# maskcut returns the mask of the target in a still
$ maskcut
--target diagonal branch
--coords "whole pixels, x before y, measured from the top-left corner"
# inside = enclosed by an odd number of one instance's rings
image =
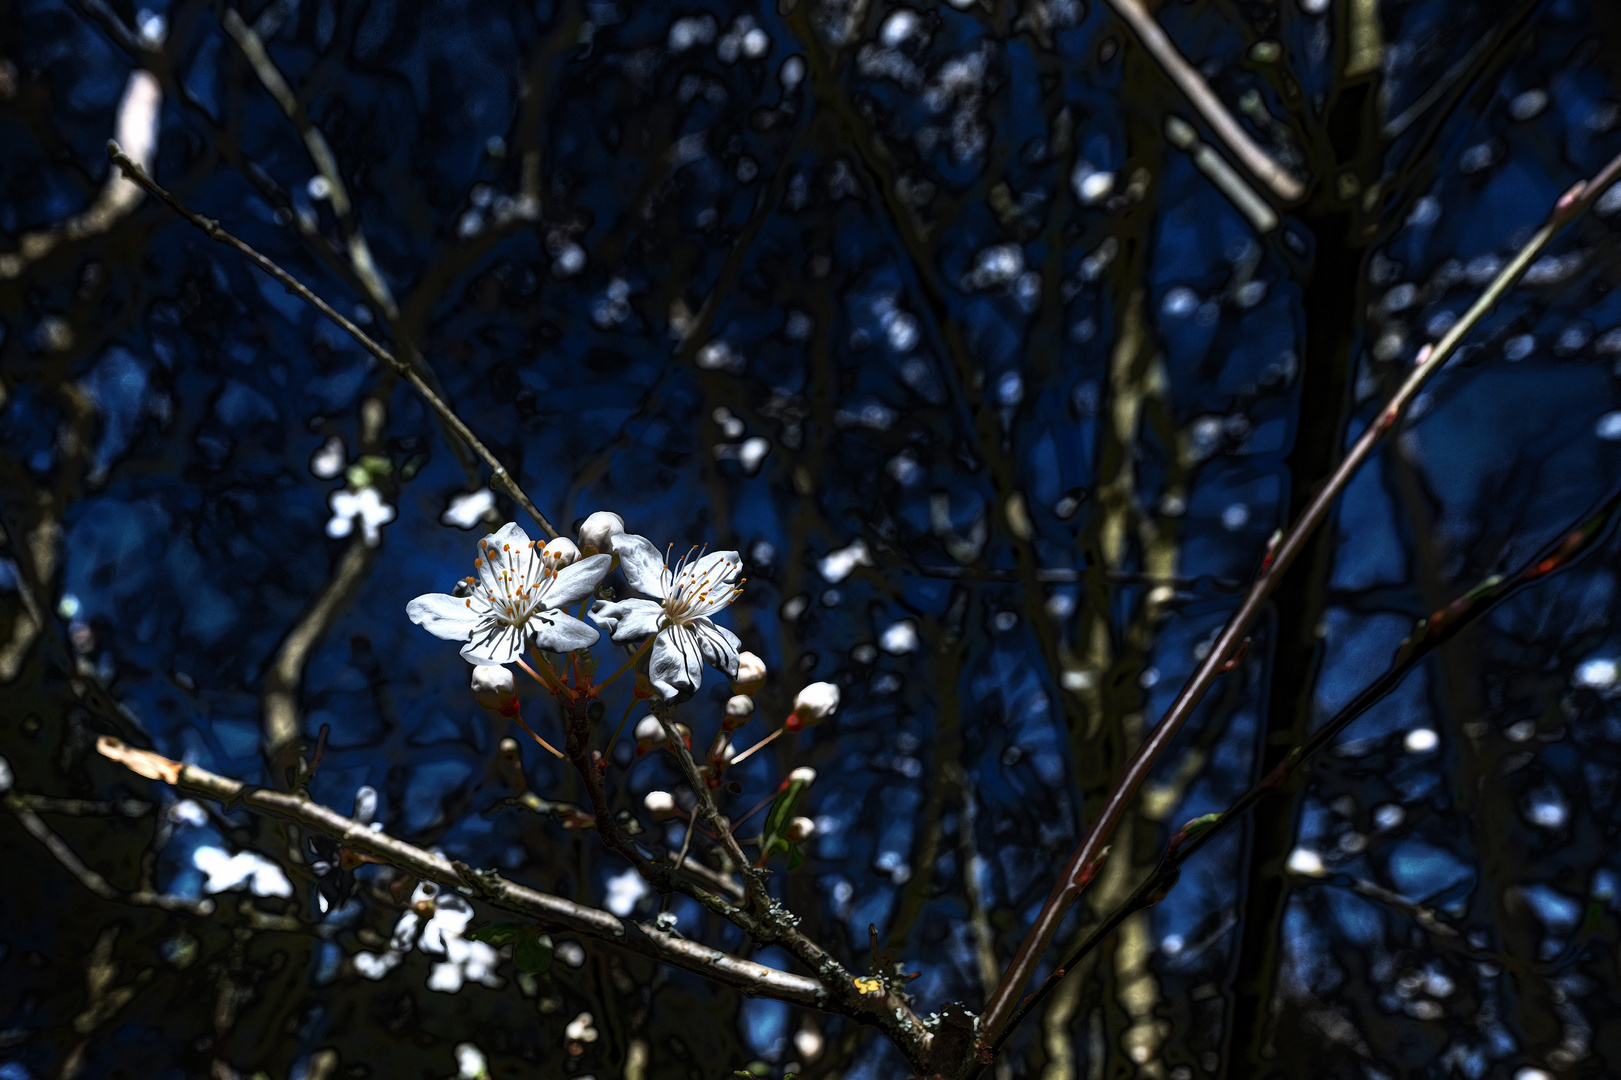
[[[1208,125],[1225,150],[1248,172],[1265,186],[1278,201],[1287,204],[1299,201],[1306,193],[1303,185],[1278,164],[1254,140],[1219,99],[1200,73],[1190,64],[1140,0],[1107,0],[1108,4],[1132,32],[1142,46]]]
[[[48,826],[34,809],[34,797],[9,792],[4,798],[6,808],[14,814],[23,828],[40,841],[57,861],[84,886],[104,900],[144,907],[151,907],[203,916],[212,914],[216,903],[210,899],[194,899],[142,889],[126,892],[112,885],[106,878],[86,864],[63,838]]]
[[[138,164],[125,155],[115,140],[108,140],[108,154],[128,178],[158,197],[173,210],[212,239],[237,250],[262,270],[312,306],[413,386],[446,423],[492,470],[490,485],[514,498],[552,539],[560,534],[538,509],[495,456],[426,381],[414,367],[397,357],[273,261],[220,226],[219,222],[190,210],[173,194],[153,181]]]
[[[1017,995],[1031,978],[1063,917],[1100,863],[1110,836],[1150,770],[1240,646],[1244,635],[1281,579],[1356,472],[1395,425],[1413,396],[1448,360],[1465,337],[1519,279],[1556,234],[1577,217],[1621,175],[1621,155],[1617,155],[1590,181],[1579,181],[1559,199],[1543,226],[1531,237],[1462,318],[1435,345],[1423,348],[1411,373],[1295,522],[1286,530],[1265,560],[1249,591],[1198,668],[1111,789],[1100,816],[1070,858],[983,1015],[978,1037],[981,1047],[996,1044],[1009,1023]]]
[[[519,885],[490,872],[460,871],[452,861],[343,816],[304,797],[260,788],[103,737],[96,745],[102,755],[149,779],[162,781],[189,793],[300,823],[407,872],[479,898],[493,906],[676,966],[749,993],[814,1008],[827,1008],[827,992],[817,980],[731,957],[710,947],[672,935],[654,925],[625,921],[607,912]]]
[[[1064,976],[1133,913],[1159,903],[1177,883],[1181,868],[1191,856],[1268,795],[1282,787],[1305,762],[1328,745],[1353,722],[1398,688],[1425,658],[1503,602],[1541,580],[1566,569],[1588,554],[1611,528],[1621,510],[1621,487],[1615,488],[1598,508],[1510,576],[1491,576],[1445,608],[1420,621],[1397,649],[1390,667],[1292,751],[1269,775],[1259,780],[1225,811],[1193,820],[1172,837],[1158,867],[1117,909],[1110,913],[1015,1011],[993,1048],[1057,986]],[[1407,912],[1424,923],[1423,909],[1408,903]],[[1393,893],[1378,897],[1388,902]]]

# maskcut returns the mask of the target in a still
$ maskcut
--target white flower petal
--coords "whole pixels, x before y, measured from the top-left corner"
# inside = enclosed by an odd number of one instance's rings
[[[664,556],[645,537],[634,534],[618,534],[612,538],[614,553],[619,556],[622,570],[633,589],[645,596],[663,600],[670,587],[670,575],[665,566]]]
[[[598,584],[611,568],[612,557],[606,554],[600,554],[573,563],[560,570],[543,595],[543,600],[547,608],[562,608],[576,603],[591,595]]]
[[[526,627],[533,645],[544,651],[560,653],[589,648],[597,643],[600,635],[597,629],[559,610],[537,612],[527,620]]]
[[[480,560],[479,575],[485,589],[490,595],[497,597],[505,595],[510,590],[503,587],[501,575],[505,573],[511,574],[514,585],[529,580],[534,553],[532,543],[526,533],[514,522],[509,522],[497,531],[484,537],[479,544]]]
[[[407,606],[408,617],[415,623],[441,639],[465,642],[470,638],[482,614],[470,608],[468,598],[459,598],[444,594],[425,594],[410,601]]]
[[[703,661],[699,646],[691,630],[685,627],[668,627],[654,640],[649,661],[649,677],[653,685],[666,700],[679,700],[691,696],[701,684]]]
[[[593,620],[608,630],[614,642],[622,644],[650,636],[658,632],[663,618],[663,610],[660,604],[644,599],[634,598],[618,602],[598,601],[593,604],[590,613]]]
[[[502,623],[491,617],[475,627],[468,643],[461,649],[461,655],[470,662],[488,664],[506,664],[514,662],[524,654],[524,632],[519,628]]]
[[[742,642],[728,629],[718,625],[706,618],[697,618],[690,624],[704,662],[732,678],[736,677],[739,667],[739,650]]]

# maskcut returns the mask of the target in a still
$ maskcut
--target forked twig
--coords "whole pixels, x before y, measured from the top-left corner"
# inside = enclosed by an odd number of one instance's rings
[[[1420,621],[1396,651],[1391,666],[1278,764],[1225,811],[1192,820],[1172,837],[1158,867],[1016,1008],[992,1050],[999,1048],[1002,1039],[1054,989],[1063,977],[1133,913],[1159,903],[1177,883],[1183,863],[1267,795],[1281,788],[1294,772],[1373,706],[1398,688],[1421,660],[1457,635],[1460,631],[1525,588],[1574,564],[1611,528],[1621,507],[1620,486],[1593,512],[1511,576],[1492,576],[1445,608]]]
[[[273,261],[221,226],[218,221],[192,211],[175,196],[150,178],[141,167],[124,153],[115,140],[108,140],[107,147],[109,156],[127,178],[150,192],[210,238],[235,249],[302,299],[314,307],[379,360],[387,364],[402,378],[409,382],[452,429],[492,470],[491,487],[508,494],[537,522],[550,538],[556,538],[559,533],[518,485],[509,472],[461,419],[428,384],[414,367],[396,356]]]
[[[1577,182],[1558,200],[1545,223],[1519,250],[1472,306],[1436,344],[1419,350],[1416,366],[1295,522],[1285,531],[1241,603],[1192,677],[1135,753],[1109,793],[1098,818],[1069,859],[981,1017],[977,1042],[984,1049],[998,1044],[1011,1019],[1018,994],[1029,981],[1071,904],[1085,887],[1088,870],[1095,867],[1114,830],[1150,770],[1218,676],[1274,589],[1356,472],[1391,430],[1414,395],[1448,360],[1465,337],[1520,278],[1553,237],[1597,199],[1621,174],[1621,157],[1615,157],[1590,181]]]

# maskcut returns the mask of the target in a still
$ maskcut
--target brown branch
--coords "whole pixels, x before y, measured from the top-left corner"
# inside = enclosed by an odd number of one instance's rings
[[[327,199],[341,228],[353,271],[372,299],[392,322],[398,318],[399,308],[379,271],[364,235],[354,217],[353,206],[330,146],[323,133],[310,117],[266,49],[260,35],[244,21],[235,8],[226,7],[220,18],[222,26],[240,49],[266,91],[298,129],[314,166],[327,185]]]
[[[227,808],[238,805],[307,826],[415,876],[477,897],[490,905],[679,967],[745,992],[815,1008],[827,1008],[828,994],[818,981],[729,956],[710,947],[671,935],[653,925],[623,920],[610,913],[513,883],[492,872],[460,871],[452,861],[343,816],[304,797],[260,788],[103,737],[96,745],[102,755],[149,779],[162,781],[191,794],[223,802]]]
[[[901,996],[889,991],[867,995],[858,990],[849,971],[797,929],[798,920],[771,898],[764,888],[765,873],[751,866],[725,817],[718,810],[707,780],[700,772],[684,740],[660,709],[657,714],[664,727],[669,745],[698,800],[693,814],[715,833],[728,856],[739,866],[748,899],[764,925],[752,935],[761,943],[776,944],[818,974],[831,997],[845,1007],[837,1010],[878,1026],[914,1065],[921,1067],[930,1052],[933,1037]]]
[[[8,793],[4,800],[6,806],[28,832],[41,842],[58,862],[83,885],[102,899],[112,902],[205,916],[213,913],[216,906],[212,898],[194,899],[140,889],[128,891],[118,889],[99,873],[84,863],[65,840],[48,826],[32,808],[30,796]]]
[[[1282,788],[1289,778],[1363,714],[1398,688],[1419,663],[1465,628],[1525,588],[1571,566],[1591,550],[1612,525],[1621,509],[1621,487],[1617,487],[1596,510],[1510,576],[1492,576],[1445,608],[1419,620],[1411,634],[1398,647],[1390,667],[1285,757],[1276,769],[1256,783],[1225,811],[1193,820],[1172,836],[1156,870],[1121,904],[1111,912],[1016,1010],[990,1050],[994,1052],[1012,1029],[1050,994],[1057,984],[1130,915],[1160,902],[1177,883],[1183,863],[1264,798]],[[1409,903],[1409,912],[1430,930],[1440,933],[1419,915],[1419,907]],[[1389,902],[1397,894],[1381,892],[1377,898]]]
[[[1157,760],[1213,683],[1272,592],[1356,472],[1393,428],[1414,395],[1445,364],[1465,337],[1519,279],[1547,244],[1621,175],[1621,157],[1615,157],[1590,181],[1578,182],[1558,200],[1544,225],[1531,237],[1462,318],[1434,345],[1420,350],[1417,365],[1299,517],[1287,529],[1238,608],[1199,667],[1115,783],[1098,818],[1070,858],[986,1010],[979,1031],[980,1046],[996,1045],[1007,1026],[1019,993],[1031,977],[1065,913],[1084,888],[1083,873],[1097,863],[1116,825]]]
[[[267,757],[275,761],[299,738],[301,728],[297,697],[304,665],[334,620],[354,594],[371,563],[376,549],[367,545],[358,528],[329,579],[308,609],[282,641],[266,673],[261,698],[263,735]]]
[[[1106,0],[1118,17],[1125,22],[1144,49],[1187,99],[1231,157],[1267,188],[1276,199],[1285,204],[1298,202],[1306,194],[1303,185],[1273,160],[1251,137],[1215,94],[1203,77],[1185,58],[1140,0]]]
[[[412,385],[441,418],[492,470],[490,486],[513,497],[552,539],[559,533],[516,483],[506,469],[486,446],[430,386],[414,367],[397,357],[274,262],[220,226],[219,222],[190,210],[173,194],[156,183],[122,151],[114,140],[108,140],[108,155],[123,171],[125,176],[158,197],[174,211],[212,239],[236,250],[318,311],[349,335],[371,354]]]

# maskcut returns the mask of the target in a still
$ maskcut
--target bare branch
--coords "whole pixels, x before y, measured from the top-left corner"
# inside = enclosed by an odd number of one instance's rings
[[[459,871],[450,859],[424,850],[341,815],[304,797],[260,788],[127,745],[109,736],[98,740],[97,751],[138,774],[231,806],[239,805],[312,828],[357,851],[376,856],[388,864],[503,909],[682,968],[749,993],[814,1008],[827,1008],[827,993],[817,980],[737,959],[705,945],[674,936],[653,925],[623,920],[612,914],[508,881],[493,872]]]
[[[516,483],[503,465],[431,387],[414,367],[397,357],[274,262],[225,229],[215,220],[192,211],[170,192],[154,182],[139,165],[124,154],[115,140],[108,140],[108,154],[128,178],[158,197],[173,210],[212,239],[237,250],[293,293],[313,306],[375,357],[386,364],[414,387],[423,398],[492,470],[490,485],[514,498],[552,539],[560,534]]]
[[[140,889],[126,892],[115,887],[100,874],[84,863],[63,838],[46,825],[30,804],[30,797],[8,793],[4,803],[26,830],[44,845],[62,866],[90,891],[108,901],[206,916],[213,913],[216,905],[211,898],[194,899]]]
[[[1286,204],[1299,201],[1306,194],[1303,185],[1273,160],[1254,140],[1218,98],[1205,80],[1180,52],[1140,0],[1107,0],[1111,8],[1126,23],[1143,47],[1158,64],[1209,126],[1228,154],[1269,190],[1276,199]]]
[[[1420,620],[1398,649],[1390,667],[1285,757],[1271,773],[1256,783],[1225,811],[1189,822],[1172,837],[1158,867],[1127,899],[1111,912],[1017,1009],[991,1049],[999,1048],[1002,1039],[1051,992],[1061,979],[1132,914],[1160,902],[1177,883],[1183,863],[1265,797],[1281,788],[1292,775],[1369,709],[1397,689],[1422,660],[1474,622],[1523,589],[1570,566],[1589,552],[1612,526],[1621,507],[1621,490],[1618,486],[1598,508],[1512,575],[1490,577],[1444,609]],[[1414,916],[1427,929],[1442,935],[1451,930],[1424,913],[1429,910],[1381,890],[1379,898]]]
[[[1614,158],[1593,180],[1578,182],[1558,200],[1544,225],[1531,237],[1472,306],[1436,344],[1420,350],[1415,368],[1299,517],[1285,531],[1245,597],[1198,668],[1149,737],[1142,743],[1109,793],[1099,817],[1070,858],[986,1010],[979,1031],[980,1046],[995,1045],[1010,1020],[1017,995],[1030,978],[1070,905],[1080,894],[1126,808],[1155,763],[1239,647],[1250,624],[1347,484],[1393,427],[1414,395],[1448,360],[1465,337],[1519,279],[1548,243],[1621,175],[1621,156]]]

